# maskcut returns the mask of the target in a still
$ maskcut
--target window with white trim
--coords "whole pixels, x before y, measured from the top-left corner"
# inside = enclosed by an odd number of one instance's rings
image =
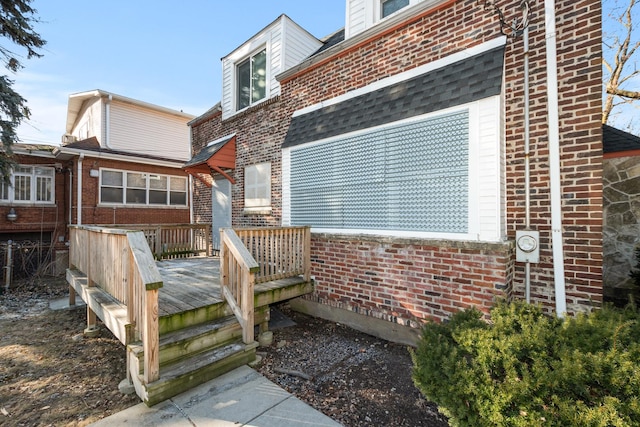
[[[55,167],[18,165],[11,172],[10,183],[0,183],[0,201],[12,203],[34,203],[38,204],[51,203],[55,202]]]
[[[410,0],[382,0],[380,5],[381,9],[380,10],[380,15],[382,19],[396,12],[410,4]]]
[[[252,105],[266,98],[267,94],[267,55],[266,48],[263,49],[240,62],[236,65],[236,110],[240,110]]]
[[[469,232],[469,200],[470,134],[469,111],[465,109],[373,129],[321,142],[294,147],[290,150],[289,197],[290,221],[292,225],[310,225],[315,228],[338,230],[373,230],[430,233],[465,234]]]
[[[100,204],[109,204],[137,205],[148,206],[187,206],[187,178],[183,177],[130,171],[107,169],[100,169]]]
[[[245,208],[259,210],[271,207],[271,164],[268,162],[247,166],[245,169],[244,183],[245,193]]]

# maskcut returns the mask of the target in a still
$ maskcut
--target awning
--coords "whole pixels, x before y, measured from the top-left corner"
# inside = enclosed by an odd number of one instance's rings
[[[236,133],[218,139],[210,143],[199,152],[190,160],[186,162],[182,169],[189,174],[195,177],[209,187],[211,187],[211,182],[203,177],[205,176],[211,176],[213,172],[219,173],[227,179],[233,184],[235,184],[234,180],[226,171],[235,169],[236,145]]]

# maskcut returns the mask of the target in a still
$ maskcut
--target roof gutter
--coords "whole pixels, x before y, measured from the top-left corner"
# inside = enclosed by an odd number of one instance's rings
[[[96,157],[107,160],[114,160],[132,163],[160,166],[181,169],[184,164],[184,160],[175,160],[175,161],[152,158],[148,158],[138,157],[134,154],[128,155],[108,153],[88,150],[75,149],[64,147],[56,147],[53,151],[54,156],[57,158],[67,156],[67,159],[77,156]]]

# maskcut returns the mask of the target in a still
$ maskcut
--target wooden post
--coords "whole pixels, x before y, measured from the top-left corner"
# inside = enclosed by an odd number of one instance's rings
[[[154,289],[145,291],[145,314],[143,322],[145,340],[143,340],[144,356],[144,379],[146,384],[156,381],[159,377],[159,340],[158,319],[159,315],[158,306],[158,289]]]
[[[162,260],[163,245],[161,229],[158,225],[158,227],[156,227],[156,256],[158,260]]]
[[[69,286],[69,306],[75,306],[76,304],[76,294],[75,289],[71,286]]]
[[[311,236],[310,227],[308,226],[304,228],[304,244],[303,251],[304,273],[303,277],[306,282],[309,282],[311,279],[311,263],[310,259],[311,249]]]
[[[255,275],[243,268],[242,279],[242,285],[241,303],[242,317],[246,323],[243,329],[243,340],[245,344],[251,344],[254,340],[254,295]]]

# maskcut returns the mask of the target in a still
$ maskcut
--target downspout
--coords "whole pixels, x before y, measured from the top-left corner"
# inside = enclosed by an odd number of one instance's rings
[[[563,247],[561,199],[560,155],[559,132],[558,83],[557,70],[557,64],[555,14],[555,2],[551,0],[545,0],[545,30],[547,85],[548,117],[548,131],[549,151],[551,214],[552,242],[554,274],[556,315],[563,318],[566,313],[565,278]]]
[[[82,225],[82,173],[83,165],[84,153],[81,153],[78,159],[77,172],[77,178],[78,182],[77,189],[77,225]]]
[[[112,149],[110,142],[110,107],[112,100],[112,96],[110,93],[107,98],[107,100],[105,104],[105,147],[109,149]]]
[[[530,120],[529,116],[530,112],[529,75],[529,34],[528,25],[523,29],[524,65],[524,139],[525,145],[524,149],[525,161],[525,229],[530,230]],[[525,301],[530,304],[531,265],[531,264],[528,260],[525,264]]]
[[[68,216],[69,214],[68,224],[72,224],[72,217],[73,197],[73,171],[71,167],[67,170],[69,170],[69,211]]]

